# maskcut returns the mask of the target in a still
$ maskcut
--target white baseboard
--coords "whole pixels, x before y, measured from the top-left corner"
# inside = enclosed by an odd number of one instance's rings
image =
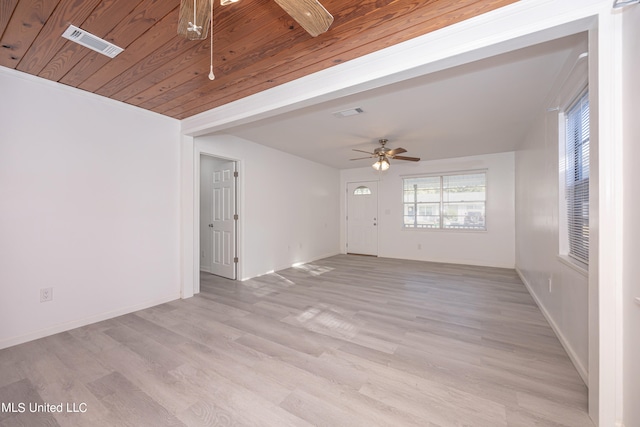
[[[92,316],[63,323],[47,328],[35,331],[21,336],[5,339],[0,341],[0,349],[6,348],[45,337],[105,320],[165,303],[179,299],[181,294],[177,293],[173,295],[160,298],[108,312],[102,313]]]
[[[540,310],[556,335],[569,357],[581,378],[587,387],[589,386],[588,377],[588,371],[579,360],[575,352],[553,319],[540,301],[527,280],[517,266],[515,269],[517,273]]]
[[[292,267],[292,265],[303,264],[310,263],[322,259],[334,256],[340,254],[340,251],[332,252],[316,256],[310,259],[301,261],[297,261],[293,263],[286,265],[280,265],[275,268],[273,272],[284,270]],[[251,276],[238,279],[239,281],[243,281],[248,280],[252,278],[262,276],[262,275],[272,273],[269,271],[265,271],[265,272]]]
[[[287,265],[283,266],[280,268],[276,269],[276,271],[284,270],[285,269],[290,268],[294,265],[306,264],[326,258],[337,255],[340,253],[338,252],[330,252],[332,253],[328,253],[316,256],[310,259],[298,261],[294,263]]]
[[[382,258],[400,259],[404,259],[414,261],[418,261],[442,264],[448,264],[470,266],[484,267],[508,269],[514,269],[513,263],[499,263],[479,261],[463,259],[444,258],[432,259],[434,258],[426,259],[428,258],[410,257],[399,257],[395,255],[383,254],[377,255]]]

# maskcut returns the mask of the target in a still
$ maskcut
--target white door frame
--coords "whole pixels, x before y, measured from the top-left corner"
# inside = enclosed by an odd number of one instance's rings
[[[237,204],[235,200],[237,193],[237,162],[225,160],[214,167],[212,181],[212,187],[209,195],[212,199],[210,229],[208,234],[212,235],[211,268],[211,273],[235,280],[237,276],[237,266],[234,260],[237,256],[236,245],[237,225],[235,217],[237,213]],[[215,232],[221,232],[221,236],[230,232],[229,247],[227,251],[224,237],[220,237],[219,245],[216,244]],[[216,196],[216,189],[220,190],[218,200]],[[228,196],[225,196],[225,189],[227,189]],[[216,212],[221,216],[216,219]],[[216,182],[216,174],[220,181]],[[220,260],[216,264],[216,257]]]
[[[349,253],[348,242],[349,244],[349,223],[348,219],[349,207],[349,184],[370,184],[374,183],[376,187],[376,223],[379,225],[375,228],[376,236],[376,252],[375,256],[379,256],[379,241],[378,243],[379,235],[379,226],[380,221],[379,210],[379,181],[373,180],[362,181],[358,180],[359,181],[351,181],[345,182],[345,215],[344,219],[345,229],[345,253]]]
[[[242,276],[242,248],[243,250],[242,237],[243,206],[242,199],[242,162],[241,160],[218,155],[214,152],[193,146],[194,171],[193,176],[194,191],[193,200],[193,220],[197,233],[194,233],[193,242],[193,255],[195,255],[194,264],[198,266],[193,270],[193,294],[188,296],[184,286],[182,290],[183,299],[200,292],[200,283],[199,254],[201,253],[200,242],[200,156],[203,155],[229,161],[234,161],[236,164],[236,170],[239,175],[236,182],[236,212],[240,218],[236,222],[236,255],[239,259],[236,265],[236,280],[240,280]],[[193,145],[194,142],[192,137],[187,137]]]

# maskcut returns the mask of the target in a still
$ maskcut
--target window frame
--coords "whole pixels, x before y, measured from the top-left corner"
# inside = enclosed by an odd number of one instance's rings
[[[437,173],[405,175],[401,175],[402,222],[401,226],[402,230],[411,231],[422,231],[455,232],[459,231],[466,232],[488,232],[487,215],[488,191],[488,179],[489,173],[487,169],[478,169],[474,170],[452,171]],[[463,202],[444,202],[444,181],[445,177],[471,175],[477,175],[479,174],[484,175],[484,199],[481,201],[470,201],[465,203],[482,203],[484,206],[484,227],[453,227],[445,225],[445,210],[446,206]],[[405,202],[405,181],[411,179],[430,178],[439,177],[439,195],[438,202],[421,202],[416,201],[417,193],[415,193],[414,202]],[[438,205],[438,225],[434,227],[424,226],[421,227],[416,224],[418,208],[418,204],[427,205]],[[406,226],[405,221],[406,216],[405,206],[413,203],[414,226]]]
[[[586,99],[588,109],[587,122],[589,130],[589,136],[586,141],[588,148],[587,161],[590,162],[591,155],[590,132],[590,109],[589,88],[586,84],[577,92],[577,96],[573,97],[571,102],[564,107],[559,115],[559,190],[560,203],[559,207],[560,231],[559,254],[562,261],[581,270],[588,270],[589,260],[589,250],[590,240],[589,236],[590,226],[590,164],[586,163],[586,179],[585,177],[584,158],[580,157],[578,161],[569,165],[569,128],[568,124],[569,118],[576,108],[579,108],[578,115],[581,110],[580,104]],[[586,240],[583,233],[581,245],[586,248],[586,258],[575,253],[572,249],[572,237],[576,237],[573,232],[577,218],[571,223],[569,192],[570,184],[568,180],[569,170],[573,170],[573,176],[577,175],[575,171],[578,166],[580,179],[572,181],[573,187],[586,186],[586,201],[587,205],[586,216]],[[579,144],[581,150],[585,143],[584,138]],[[577,212],[574,202],[573,213]],[[584,203],[584,198],[579,198]]]

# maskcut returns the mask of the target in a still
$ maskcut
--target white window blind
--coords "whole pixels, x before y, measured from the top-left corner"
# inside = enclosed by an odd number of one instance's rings
[[[589,254],[589,142],[590,138],[589,115],[589,104],[588,93],[584,93],[578,100],[567,112],[566,117],[565,193],[567,208],[567,223],[569,255],[582,262],[588,264]]]
[[[462,174],[418,177],[403,179],[404,228],[461,229],[476,229],[485,230],[486,176],[484,172]]]

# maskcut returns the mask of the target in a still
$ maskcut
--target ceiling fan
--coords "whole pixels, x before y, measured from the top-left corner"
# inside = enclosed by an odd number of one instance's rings
[[[369,156],[352,159],[349,160],[358,160],[370,158],[375,158],[379,159],[371,166],[375,169],[383,171],[389,169],[390,164],[389,159],[403,160],[416,162],[421,160],[420,158],[414,157],[400,156],[399,154],[408,152],[403,148],[397,147],[399,148],[391,149],[384,146],[389,141],[386,139],[380,139],[379,142],[382,147],[377,148],[371,153],[363,150],[353,149],[353,151],[361,152],[369,154]]]
[[[318,0],[275,0],[275,2],[312,36],[315,37],[327,31],[334,19],[332,15],[320,4]],[[181,0],[178,27],[178,34],[190,40],[202,40],[206,39],[212,13],[212,3],[216,0]],[[223,6],[239,1],[237,0],[220,0],[220,5]]]

